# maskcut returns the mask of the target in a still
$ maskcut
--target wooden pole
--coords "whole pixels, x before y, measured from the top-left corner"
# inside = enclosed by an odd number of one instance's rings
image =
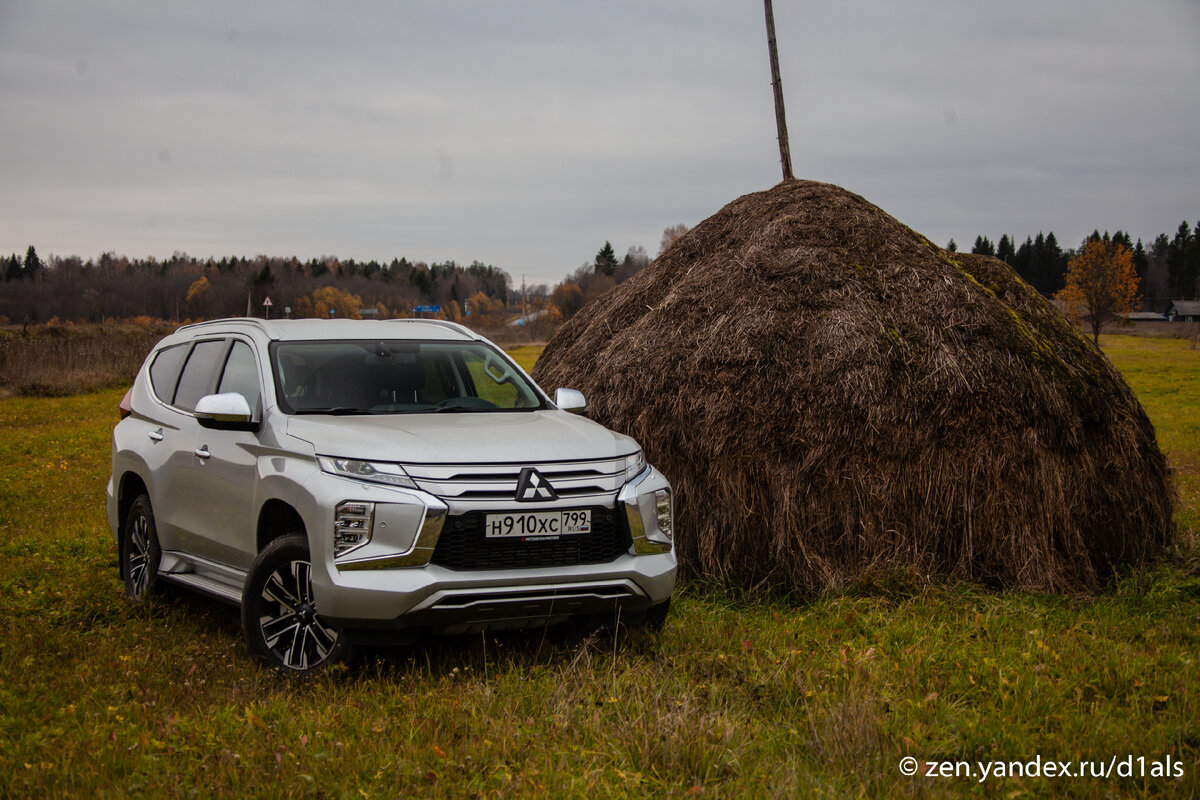
[[[792,169],[779,65],[772,5],[772,0],[764,0],[770,63],[771,68],[779,147],[783,177],[784,181],[794,180]]]

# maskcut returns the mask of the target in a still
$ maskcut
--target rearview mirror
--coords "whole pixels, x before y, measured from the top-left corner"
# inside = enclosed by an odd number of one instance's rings
[[[561,410],[580,415],[586,415],[589,409],[584,395],[579,391],[567,388],[557,388],[555,396],[555,405]]]
[[[204,396],[196,403],[195,414],[201,425],[208,428],[234,430],[249,430],[254,428],[253,415],[245,396],[235,392],[224,393]]]

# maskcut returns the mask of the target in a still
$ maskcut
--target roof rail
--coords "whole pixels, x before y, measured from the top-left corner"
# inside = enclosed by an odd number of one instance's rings
[[[186,324],[178,328],[177,332],[185,331],[202,328],[210,326],[226,326],[232,323],[238,323],[250,325],[256,327],[269,334],[271,330],[269,321],[253,317],[232,317]]]
[[[479,334],[460,324],[444,320],[430,319],[406,318],[395,318],[387,322],[400,323],[422,323],[440,326],[468,336],[475,339],[480,338]]]

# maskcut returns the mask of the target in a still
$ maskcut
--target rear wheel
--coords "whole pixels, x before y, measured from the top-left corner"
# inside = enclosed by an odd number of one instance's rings
[[[264,548],[251,567],[242,602],[243,635],[250,650],[269,665],[297,672],[317,670],[345,659],[348,648],[346,637],[340,629],[320,619],[312,591],[310,554],[306,537],[300,533],[277,538]]]
[[[135,499],[125,519],[120,546],[121,558],[121,572],[127,597],[136,603],[143,602],[159,589],[158,572],[161,556],[154,519],[149,497],[143,494]]]

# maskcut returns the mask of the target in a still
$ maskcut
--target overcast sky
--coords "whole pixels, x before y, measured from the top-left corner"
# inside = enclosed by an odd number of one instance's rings
[[[166,3],[125,0],[0,0],[0,252],[93,256],[108,250],[131,256],[289,255],[493,263],[520,280],[556,282],[611,240],[619,255],[638,244],[655,256],[664,226],[697,223],[739,195],[768,188],[780,180],[762,3],[757,0],[426,0]],[[1125,229],[1145,239],[1200,218],[1200,3],[1195,0],[840,0],[822,3],[774,1],[795,174],[846,186],[939,243],[1053,230],[1070,247],[1093,229]]]

